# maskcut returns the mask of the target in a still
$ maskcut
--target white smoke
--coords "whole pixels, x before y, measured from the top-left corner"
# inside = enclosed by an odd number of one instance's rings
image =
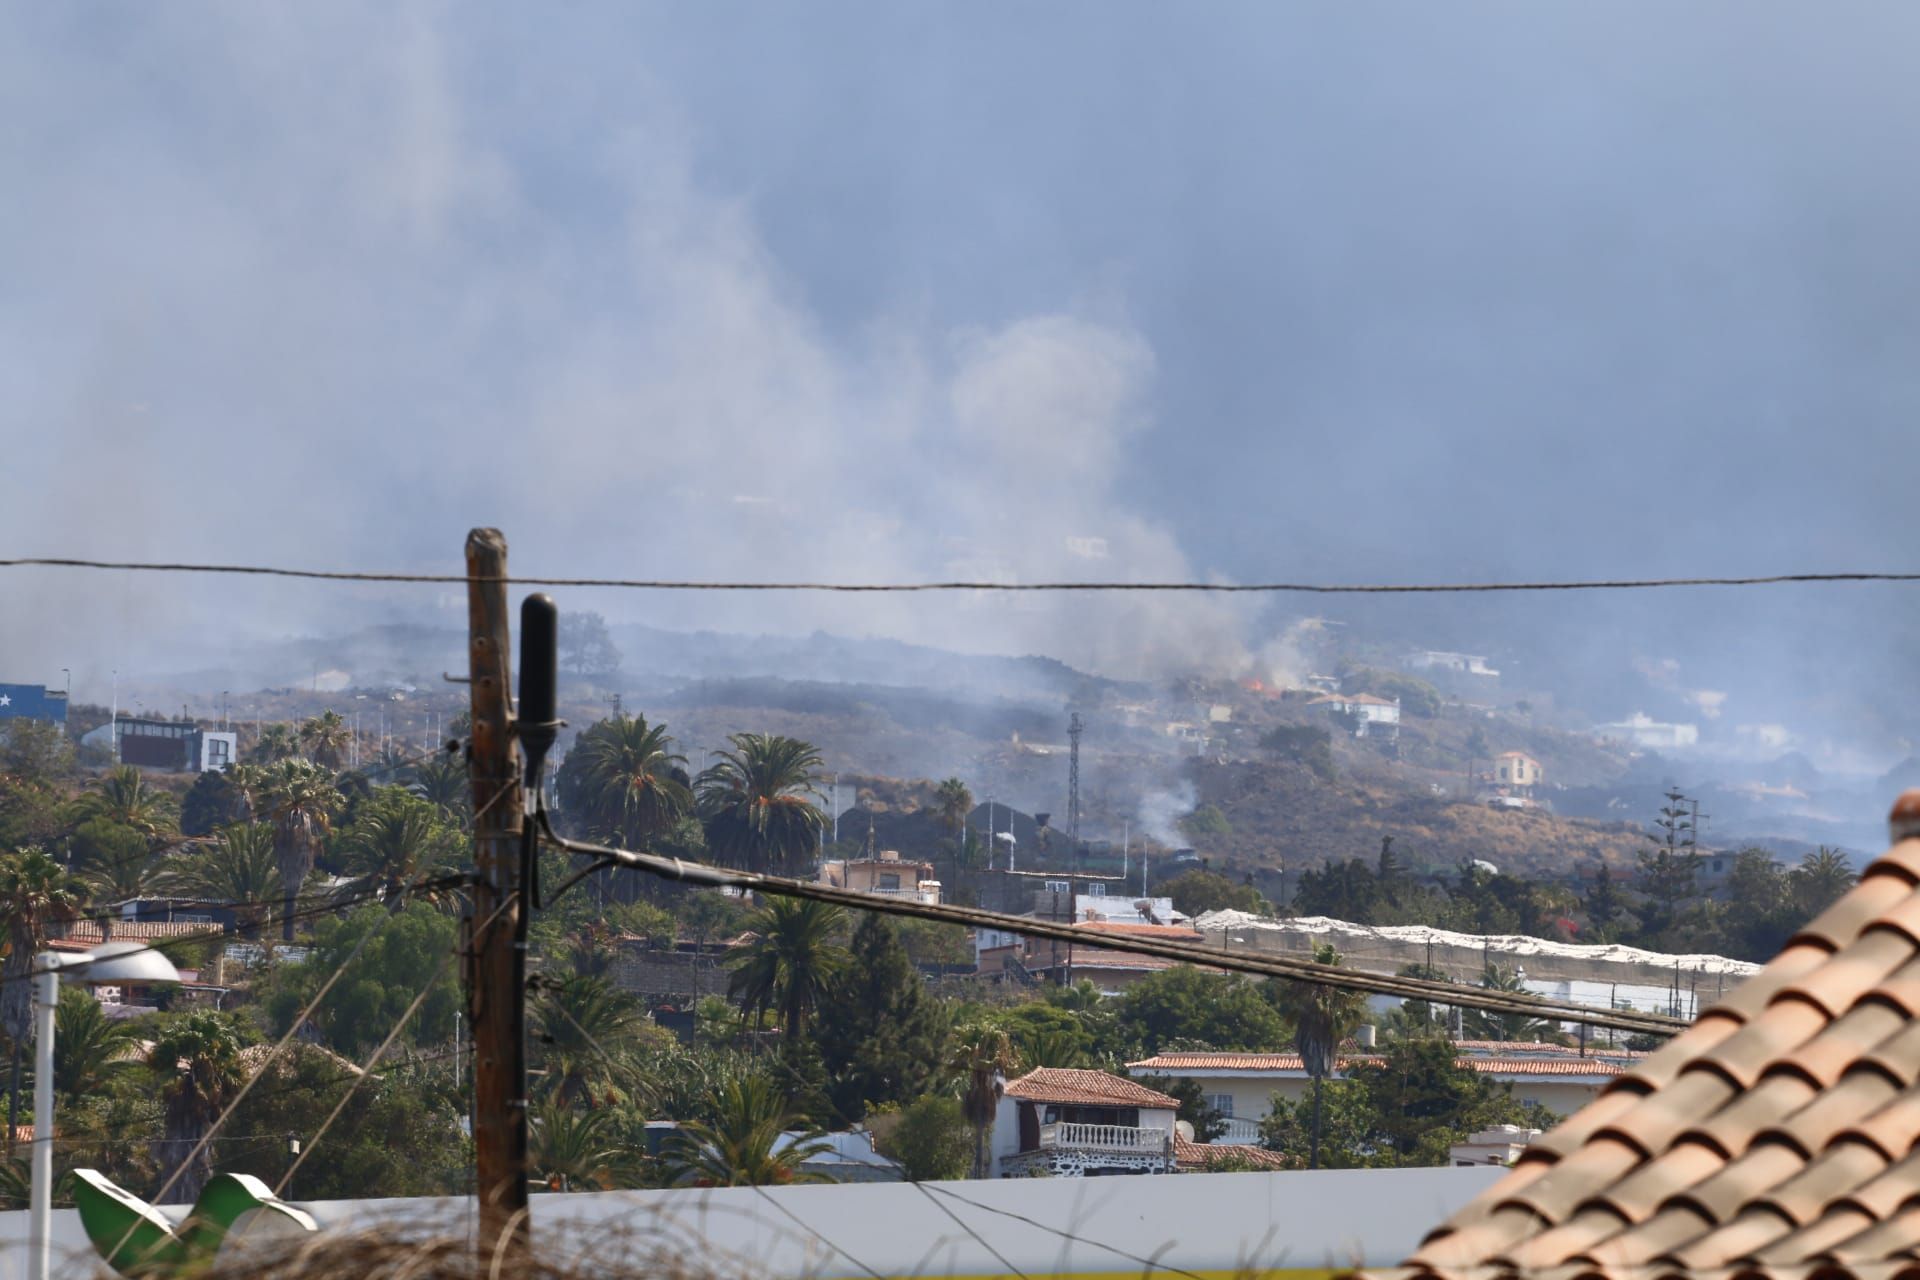
[[[1172,787],[1152,789],[1143,794],[1139,803],[1138,816],[1142,828],[1150,838],[1167,847],[1180,847],[1188,843],[1178,824],[1179,820],[1193,812],[1198,802],[1197,792],[1191,782],[1181,781]]]

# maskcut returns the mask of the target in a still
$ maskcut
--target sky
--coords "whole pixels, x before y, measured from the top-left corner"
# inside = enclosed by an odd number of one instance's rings
[[[466,528],[499,524],[521,571],[678,577],[1456,580],[1910,568],[1919,518],[1908,496],[1920,340],[1920,87],[1909,71],[1920,11],[1889,5],[1264,4],[338,5],[5,6],[0,19],[0,441],[0,552],[454,571]],[[1587,688],[1596,717],[1683,710],[1709,692],[1729,734],[1799,717],[1830,740],[1854,724],[1889,752],[1914,683],[1912,587],[1337,607],[1386,635],[1507,654]],[[597,597],[582,604],[653,625],[832,630],[1060,658],[1123,675],[1242,669],[1309,602]],[[300,588],[5,571],[0,636],[6,679],[98,678],[158,651],[458,609],[445,592]]]

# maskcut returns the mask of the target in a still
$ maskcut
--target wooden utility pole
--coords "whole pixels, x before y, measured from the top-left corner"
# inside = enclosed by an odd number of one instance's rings
[[[525,951],[519,923],[527,908],[520,883],[523,800],[512,735],[510,637],[506,582],[508,545],[499,530],[473,529],[465,545],[469,581],[471,729],[468,746],[474,817],[475,880],[466,969],[467,1003],[474,1048],[473,1131],[479,1216],[478,1250],[482,1259],[501,1259],[501,1275],[519,1274],[530,1250],[528,1215],[528,1115],[525,1048]]]

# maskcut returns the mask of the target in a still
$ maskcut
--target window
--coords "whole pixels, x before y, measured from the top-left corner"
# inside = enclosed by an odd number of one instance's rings
[[[1234,1102],[1233,1095],[1226,1093],[1206,1094],[1207,1104],[1220,1114],[1224,1118],[1232,1118],[1234,1114]]]
[[[1061,880],[1047,880],[1045,883],[1045,891],[1055,893],[1065,893],[1069,891],[1069,885],[1067,881]]]
[[[896,873],[883,873],[877,876],[877,887],[882,891],[898,891],[900,887],[900,876]]]
[[[1106,897],[1108,885],[1101,883],[1095,883],[1090,885],[1088,890],[1089,896],[1098,897]]]

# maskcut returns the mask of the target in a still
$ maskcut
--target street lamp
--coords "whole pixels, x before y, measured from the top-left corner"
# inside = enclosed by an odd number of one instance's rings
[[[54,1038],[60,979],[87,985],[139,983],[180,983],[180,972],[166,956],[146,944],[124,941],[103,943],[82,953],[43,952],[35,955],[31,965],[35,1023],[34,1136],[32,1146],[30,1208],[30,1275],[33,1280],[49,1280],[51,1255],[52,1146],[54,1121]]]

